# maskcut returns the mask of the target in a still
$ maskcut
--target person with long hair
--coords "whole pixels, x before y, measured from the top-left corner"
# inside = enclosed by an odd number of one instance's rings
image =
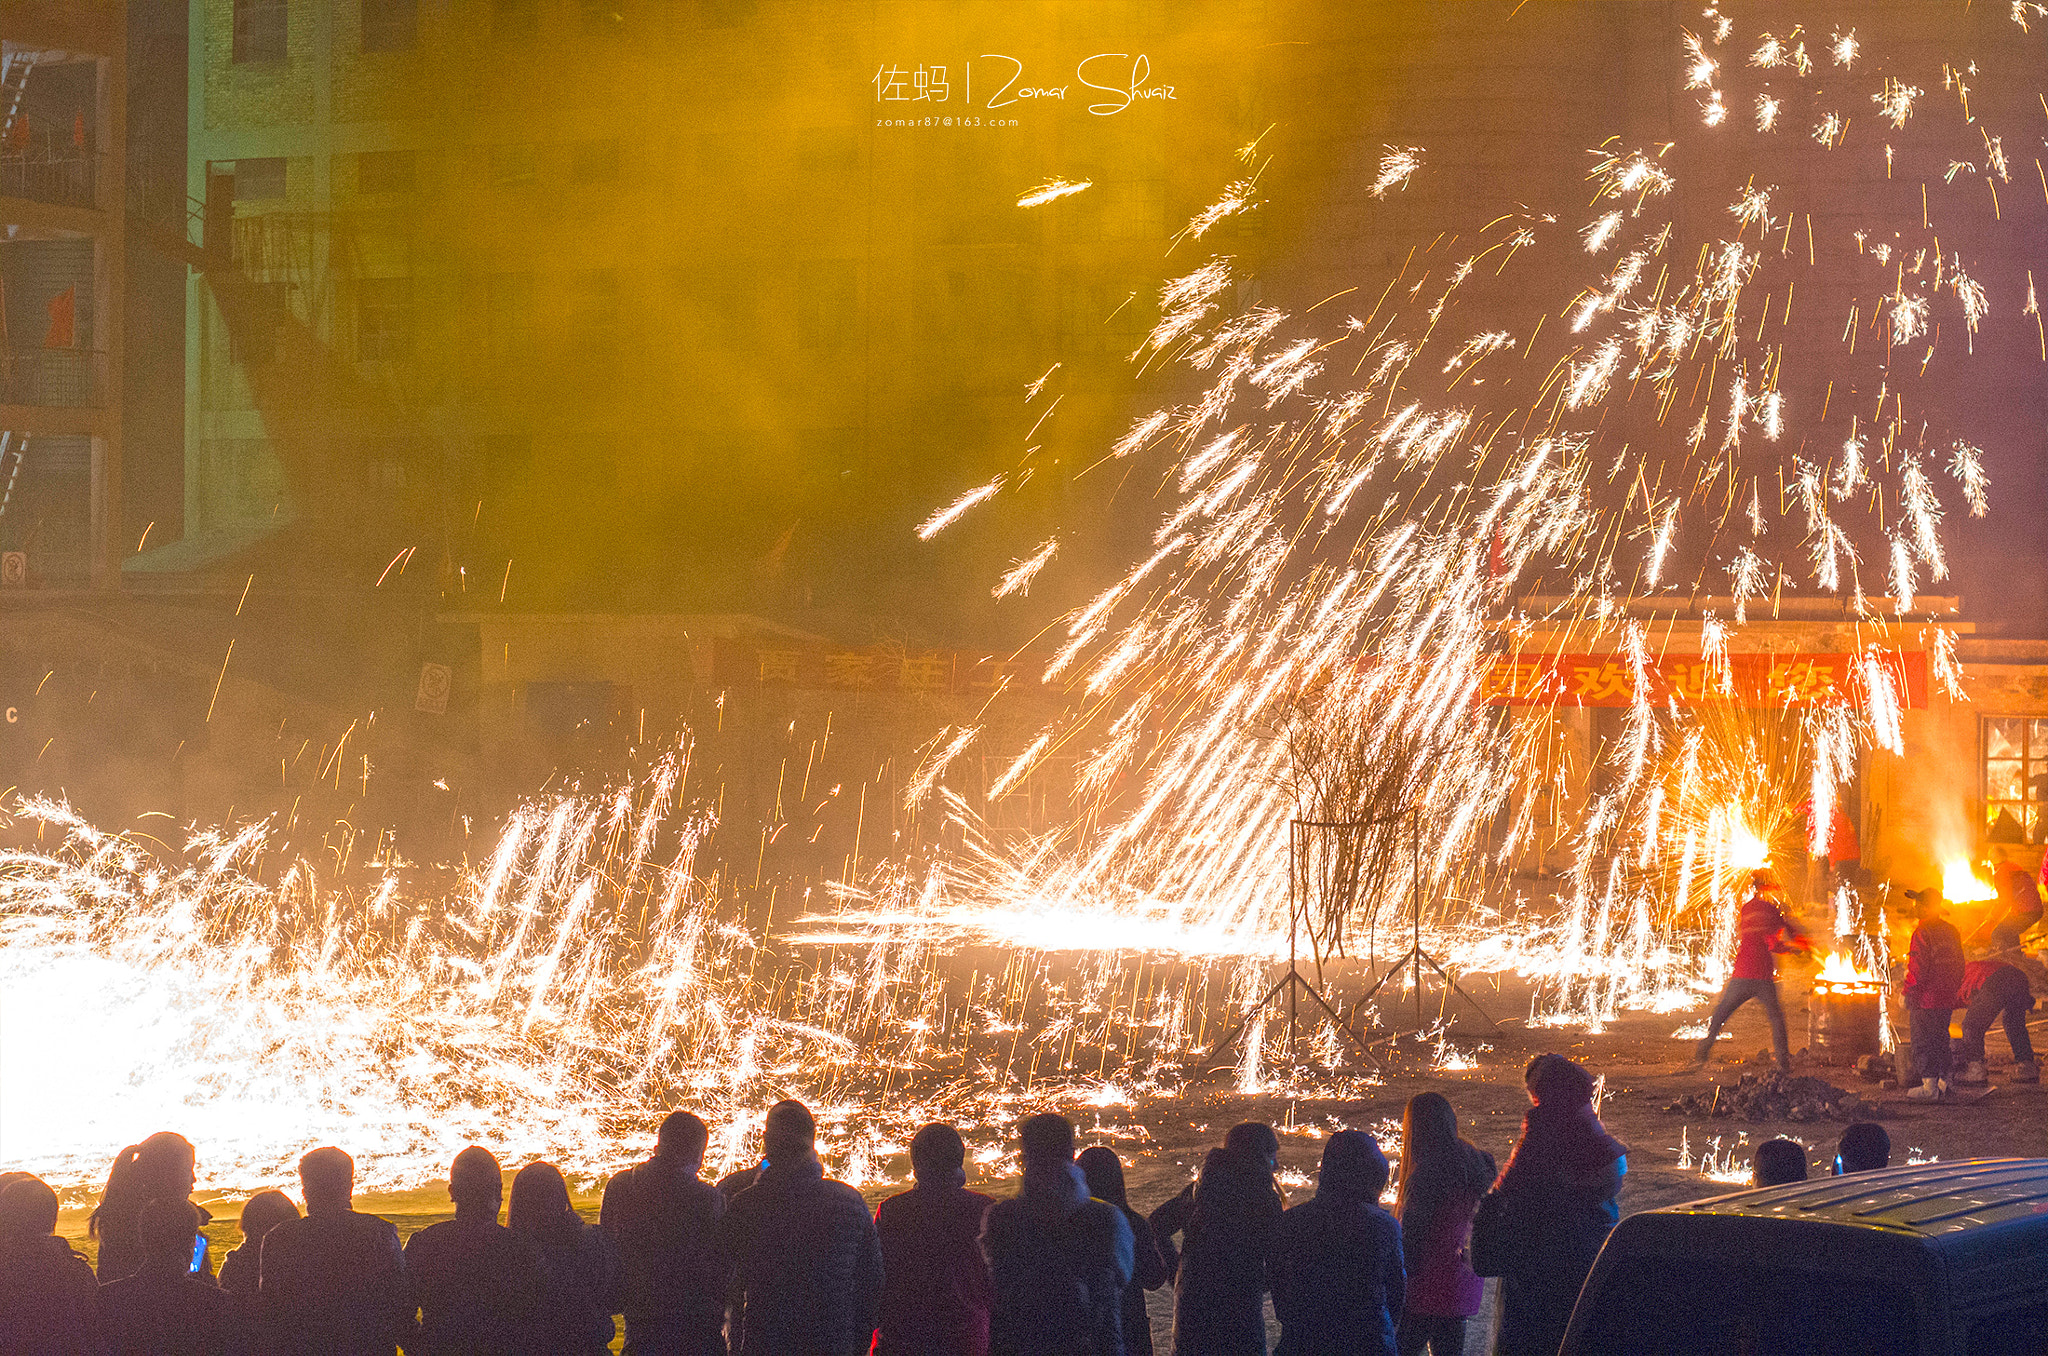
[[[1247,1121],[1231,1128],[1222,1147],[1209,1152],[1195,1184],[1154,1211],[1149,1222],[1175,1280],[1174,1354],[1182,1356],[1265,1356],[1267,1349],[1263,1310],[1267,1284],[1265,1264],[1270,1242],[1285,1206],[1276,1183],[1278,1140],[1270,1125]],[[1183,1238],[1177,1254],[1170,1240],[1176,1232]]]
[[[543,1287],[535,1310],[532,1349],[566,1356],[597,1356],[608,1351],[614,1332],[613,1318],[622,1305],[622,1270],[616,1249],[607,1233],[586,1223],[572,1207],[566,1181],[556,1165],[542,1161],[523,1166],[513,1177],[506,1227],[531,1241],[538,1253]]]
[[[1497,1356],[1556,1356],[1580,1290],[1600,1248],[1619,1217],[1617,1199],[1626,1170],[1626,1148],[1603,1127],[1592,1103],[1595,1080],[1585,1069],[1560,1054],[1546,1053],[1533,1059],[1524,1074],[1531,1106],[1523,1121],[1522,1135],[1493,1193],[1504,1239],[1487,1250],[1501,1257],[1501,1321],[1496,1346]]]
[[[1468,1319],[1480,1311],[1484,1284],[1470,1266],[1470,1241],[1474,1216],[1497,1171],[1493,1157],[1460,1137],[1452,1104],[1439,1093],[1424,1092],[1409,1100],[1402,1121],[1401,1167],[1395,1210],[1399,1222],[1408,1283],[1405,1309],[1395,1337],[1398,1356],[1417,1356],[1426,1349],[1434,1356],[1461,1356]]]
[[[174,1132],[162,1131],[122,1150],[112,1164],[101,1199],[88,1219],[88,1235],[98,1241],[96,1272],[102,1284],[134,1274],[144,1262],[139,1227],[143,1205],[154,1199],[190,1199],[196,1184],[196,1153],[189,1141]],[[211,1276],[211,1258],[203,1254],[197,1270]],[[196,1204],[202,1229],[212,1216]]]
[[[1082,1151],[1076,1158],[1092,1197],[1120,1208],[1132,1229],[1134,1238],[1134,1266],[1132,1280],[1123,1290],[1121,1308],[1124,1341],[1123,1356],[1154,1356],[1145,1292],[1162,1286],[1168,1278],[1166,1266],[1146,1219],[1128,1205],[1123,1165],[1112,1147],[1097,1144]]]

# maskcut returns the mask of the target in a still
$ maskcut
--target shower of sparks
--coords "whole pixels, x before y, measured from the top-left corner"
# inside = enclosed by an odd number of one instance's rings
[[[1093,180],[1070,180],[1054,178],[1030,190],[1018,198],[1017,207],[1028,208],[1042,205],[1083,192],[1093,186]]]
[[[71,1187],[99,1180],[117,1148],[167,1126],[201,1142],[211,1183],[272,1186],[309,1143],[349,1145],[366,1186],[423,1184],[473,1139],[595,1174],[644,1149],[646,1110],[687,1101],[721,1122],[715,1161],[742,1163],[766,1105],[796,1093],[820,1108],[827,1160],[849,1181],[877,1180],[919,1122],[944,1116],[985,1137],[1057,1097],[1105,1108],[1181,1093],[1216,1012],[1247,1010],[1286,944],[1289,820],[1354,822],[1374,863],[1342,908],[1352,942],[1421,893],[1425,945],[1461,969],[1541,980],[1535,1023],[1597,1028],[1624,1010],[1688,1010],[1727,973],[1742,874],[1802,840],[1801,798],[1826,807],[1863,748],[1901,748],[1901,650],[1925,650],[1933,688],[1960,691],[1953,634],[1918,612],[1918,582],[1946,578],[1943,494],[1986,512],[1985,456],[1919,396],[1941,321],[1990,346],[1994,305],[2040,314],[1991,268],[1967,273],[1919,214],[1842,227],[1863,186],[1937,181],[1952,160],[2006,172],[2003,144],[1953,100],[1927,107],[1908,147],[1874,144],[1786,93],[1812,66],[1803,30],[1745,36],[1717,9],[1711,38],[1678,34],[1709,153],[1611,141],[1595,149],[1591,208],[1524,207],[1432,224],[1380,308],[1351,314],[1251,299],[1248,264],[1212,255],[1166,281],[1134,358],[1181,370],[1187,388],[1114,439],[1102,492],[1131,545],[1108,579],[1045,569],[1062,537],[1031,529],[992,592],[1057,610],[1042,674],[1060,710],[1012,742],[1004,719],[951,716],[890,812],[922,818],[917,849],[866,861],[767,928],[698,857],[717,804],[679,752],[628,784],[540,796],[510,815],[492,852],[429,887],[406,863],[288,859],[269,824],[195,833],[182,851],[109,835],[46,800],[8,807],[38,843],[0,858],[0,1082],[66,1089],[64,1117],[27,1097],[0,1104],[6,1161]],[[1730,661],[1759,648],[1748,621],[1805,591],[1843,598],[1857,676],[1832,700],[1741,706]],[[1651,596],[1702,596],[1700,654],[1661,696]],[[1072,816],[1026,838],[991,827],[988,810],[1069,774]],[[1584,763],[1546,703],[1616,703],[1619,732]],[[1269,1092],[1287,1081],[1257,1020],[1236,1053],[1235,1084]],[[1558,692],[1519,689],[1525,661],[1568,652],[1601,657]],[[1896,129],[1913,113],[1918,86],[1839,74]],[[1176,247],[1256,204],[1252,178],[1231,184],[1176,237]],[[915,529],[928,540],[1012,485],[1007,473],[966,492]],[[1745,156],[1780,118],[1810,118],[1814,139],[1778,138],[1754,176]],[[1421,153],[1388,146],[1373,196],[1411,181]],[[999,947],[998,971],[948,964],[958,946]],[[1827,175],[1780,173],[1781,158],[1828,153]],[[1035,206],[1088,187],[1056,179],[1017,200]],[[1854,32],[1832,36],[1834,66],[1856,71]],[[1323,1023],[1308,1042],[1333,1061],[1339,1038]],[[1523,870],[1556,854],[1571,864],[1553,879]],[[1002,1147],[977,1140],[977,1164],[1002,1165]],[[2041,8],[2015,4],[2012,43]],[[1793,326],[1792,296],[1826,321]],[[1591,782],[1567,823],[1552,813]]]
[[[1417,147],[1397,147],[1387,146],[1380,162],[1378,176],[1369,190],[1374,198],[1383,198],[1390,189],[1397,187],[1404,188],[1421,166],[1422,149]]]

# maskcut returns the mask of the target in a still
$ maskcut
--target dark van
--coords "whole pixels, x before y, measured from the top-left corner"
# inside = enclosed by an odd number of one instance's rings
[[[2048,1353],[2048,1159],[1979,1159],[1905,1167],[1750,1191],[1629,1215],[1611,1232],[1581,1293],[1561,1353],[1565,1356],[1771,1356],[1784,1352],[1807,1356],[1980,1356]]]

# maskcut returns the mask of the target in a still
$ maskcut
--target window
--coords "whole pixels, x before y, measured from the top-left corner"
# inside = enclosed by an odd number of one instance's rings
[[[362,0],[361,23],[361,46],[363,52],[390,52],[410,50],[416,44],[418,0]]]
[[[365,278],[358,282],[357,324],[357,357],[364,362],[387,362],[408,357],[412,349],[413,291],[411,278]]]
[[[855,265],[849,260],[811,260],[800,263],[798,273],[798,345],[805,349],[828,350],[845,347],[853,341],[857,298]]]
[[[287,160],[281,157],[245,158],[235,161],[234,178],[234,200],[238,202],[260,201],[281,199],[286,196],[287,176]]]
[[[1984,835],[1991,843],[2038,844],[2048,840],[2043,823],[2043,804],[2048,801],[2048,718],[1988,717],[1983,719],[1983,769]]]
[[[234,0],[232,16],[232,59],[235,64],[281,62],[287,57],[287,27],[288,9],[286,0]]]
[[[388,150],[359,153],[357,157],[358,193],[365,195],[407,194],[414,190],[416,182],[416,155],[411,150]]]
[[[495,187],[514,187],[534,184],[537,177],[535,147],[526,143],[510,143],[493,146],[490,152],[491,177]]]
[[[501,358],[519,353],[527,349],[531,336],[533,281],[531,273],[507,273],[490,274],[486,286],[487,343],[491,356]]]
[[[524,37],[534,35],[538,30],[538,0],[492,0],[493,35],[499,37]]]
[[[571,179],[577,183],[614,182],[620,176],[620,143],[616,138],[579,142],[573,146],[571,152]]]

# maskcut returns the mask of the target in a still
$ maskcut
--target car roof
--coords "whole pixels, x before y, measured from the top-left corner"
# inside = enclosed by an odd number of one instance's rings
[[[1751,1190],[1652,1211],[1648,1213],[1755,1217],[1812,1221],[1910,1234],[1938,1243],[1954,1240],[1954,1236],[2028,1221],[2048,1226],[2048,1159],[1970,1159],[1927,1163]]]

